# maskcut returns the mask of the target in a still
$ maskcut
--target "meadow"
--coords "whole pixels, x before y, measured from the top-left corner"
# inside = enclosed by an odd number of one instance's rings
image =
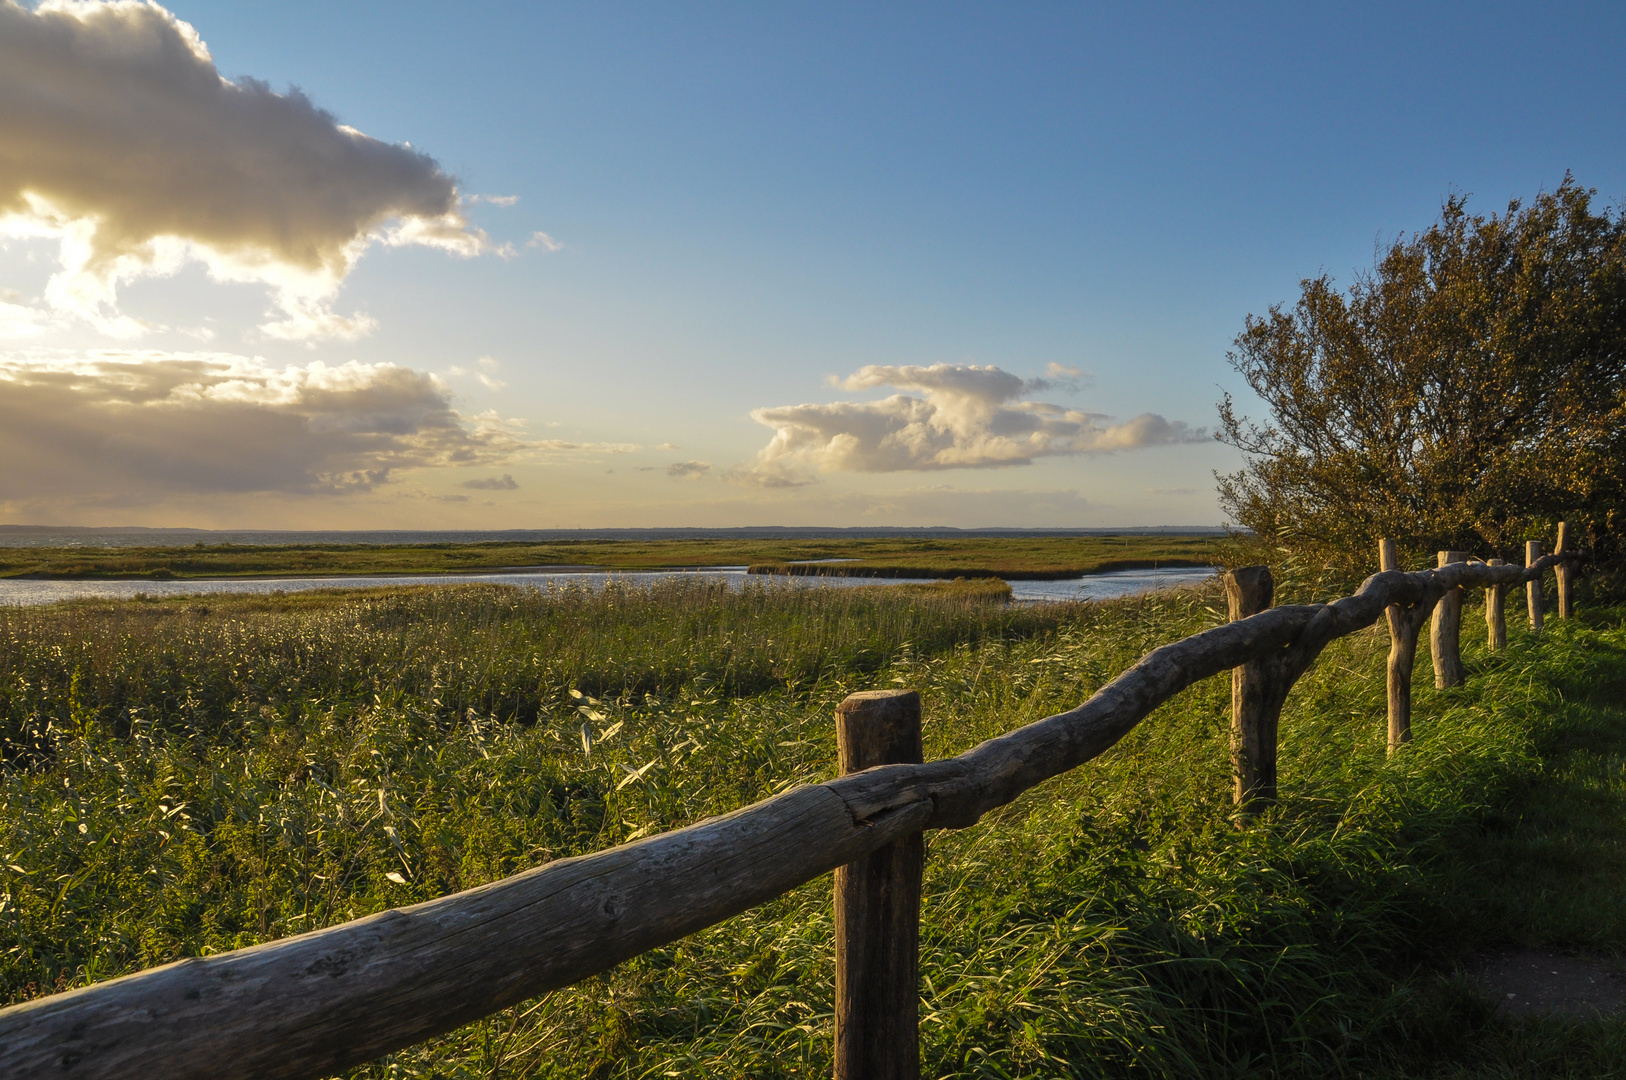
[[[1135,533],[1125,535],[977,537],[901,537],[838,539],[764,539],[608,540],[536,543],[496,542],[412,545],[308,544],[87,548],[0,548],[0,577],[115,578],[172,578],[319,575],[456,573],[509,568],[584,567],[626,570],[729,565],[780,567],[787,563],[840,559],[843,573],[914,577],[1068,578],[1101,571],[1149,567],[1213,565],[1218,561],[1215,536]]]
[[[537,864],[674,827],[834,773],[833,706],[853,690],[907,685],[924,695],[928,760],[1073,705],[1151,648],[1224,618],[1216,588],[1087,605],[1007,606],[996,583],[845,591],[669,582],[648,588],[517,590],[479,585],[0,610],[0,1000],[14,1002],[166,961],[240,947],[469,887]],[[1467,643],[1468,685],[1435,693],[1420,662],[1413,745],[1384,756],[1384,633],[1361,633],[1334,644],[1299,685],[1282,721],[1282,806],[1244,829],[1229,804],[1228,679],[1208,680],[1159,710],[1102,759],[1043,786],[969,830],[929,835],[920,961],[925,1075],[939,1077],[1592,1076],[1626,1068],[1622,1022],[1508,1021],[1452,971],[1462,956],[1503,942],[1626,951],[1626,610],[1583,602],[1583,616],[1533,639],[1510,617],[1511,649],[1494,655]],[[828,878],[598,977],[354,1071],[355,1078],[828,1076],[832,957]]]

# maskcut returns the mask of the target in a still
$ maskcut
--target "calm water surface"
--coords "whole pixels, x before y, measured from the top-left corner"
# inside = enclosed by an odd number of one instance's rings
[[[491,583],[543,589],[571,585],[599,588],[611,580],[635,585],[674,578],[717,580],[739,589],[748,580],[745,566],[644,572],[552,572],[253,579],[55,581],[0,579],[0,605],[18,606],[37,605],[84,598],[130,598],[140,595],[156,597],[216,594],[262,594],[389,585],[419,585]],[[1116,598],[1166,588],[1197,584],[1214,574],[1210,568],[1176,568],[1172,569],[1115,571],[1066,581],[1012,581],[1013,599],[1022,602],[1068,601]],[[837,588],[926,582],[930,579],[884,579],[853,577],[788,577],[776,575],[749,575],[752,580],[808,588]]]

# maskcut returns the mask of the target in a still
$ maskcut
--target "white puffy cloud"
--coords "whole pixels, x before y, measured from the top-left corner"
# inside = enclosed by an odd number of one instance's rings
[[[117,307],[120,285],[145,276],[174,274],[190,261],[201,261],[215,280],[269,285],[277,311],[259,329],[276,338],[357,337],[375,325],[365,314],[340,315],[330,306],[340,284],[370,243],[427,245],[466,257],[492,249],[485,235],[463,220],[454,181],[430,158],[408,146],[387,144],[340,123],[295,89],[281,95],[260,81],[222,79],[197,31],[156,3],[137,0],[47,0],[31,11],[12,0],[0,0],[0,236],[55,240],[60,263],[43,296],[51,312],[82,318],[115,337],[138,337],[146,328]]]
[[[259,359],[219,353],[167,353],[128,350],[76,356],[48,352],[0,355],[0,500],[46,500],[62,505],[91,501],[131,504],[175,494],[335,494],[364,492],[388,481],[395,472],[420,468],[499,465],[547,449],[522,438],[513,424],[490,414],[469,419],[455,411],[446,388],[434,376],[389,364],[306,365],[275,369]]]
[[[850,390],[889,386],[916,393],[899,393],[878,401],[794,405],[753,410],[751,417],[775,432],[753,463],[728,474],[737,482],[768,487],[796,487],[811,482],[814,470],[874,473],[1024,465],[1044,456],[1110,452],[1149,446],[1204,441],[1206,432],[1149,412],[1117,424],[1107,416],[1020,397],[1025,393],[1055,387],[1059,377],[1076,382],[1081,374],[1071,368],[1052,371],[1047,379],[1027,380],[994,366],[940,364],[928,366],[866,366],[837,385]]]

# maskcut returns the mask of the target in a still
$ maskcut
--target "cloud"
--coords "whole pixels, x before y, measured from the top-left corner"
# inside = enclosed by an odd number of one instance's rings
[[[44,289],[48,311],[86,320],[110,336],[137,337],[148,327],[118,310],[119,286],[144,277],[173,274],[192,261],[202,262],[215,281],[266,284],[277,309],[259,329],[275,339],[356,338],[375,326],[365,314],[340,315],[330,303],[364,249],[372,244],[429,246],[466,257],[495,249],[461,217],[454,182],[432,159],[408,146],[383,143],[339,122],[296,89],[280,94],[255,79],[222,79],[197,31],[155,3],[125,0],[48,0],[32,11],[11,0],[0,0],[0,236],[56,240],[59,268]]]
[[[506,381],[495,378],[494,374],[500,367],[500,362],[489,356],[482,356],[475,361],[479,371],[471,371],[459,365],[451,365],[446,370],[447,375],[453,377],[462,377],[471,375],[489,390],[500,390],[506,387]]]
[[[562,249],[564,245],[543,231],[535,231],[527,243],[526,247],[541,247],[550,252],[556,252]]]
[[[942,364],[928,366],[867,366],[837,384],[846,390],[889,386],[919,394],[898,393],[879,401],[794,405],[753,410],[751,417],[776,432],[752,464],[727,473],[734,482],[763,487],[793,487],[811,483],[813,470],[875,473],[1029,465],[1036,457],[1117,451],[1150,446],[1206,441],[1206,431],[1149,412],[1117,424],[1108,416],[1020,398],[1040,381],[1028,381],[994,366]]]
[[[490,414],[469,419],[453,409],[447,389],[434,376],[387,363],[273,367],[258,359],[219,353],[167,353],[129,350],[78,356],[55,353],[0,354],[0,483],[0,500],[96,501],[130,505],[173,494],[278,493],[320,495],[368,492],[404,470],[440,467],[490,467],[531,455],[537,447],[518,435],[515,424]]]
[[[1092,385],[1094,380],[1080,368],[1052,362],[1047,365],[1045,376],[1024,381],[1024,390],[1029,393],[1038,393],[1050,391],[1065,393],[1078,393]]]
[[[772,456],[765,448],[754,462],[734,467],[721,474],[725,481],[746,487],[757,487],[771,489],[791,489],[809,486],[817,482],[816,477],[809,472],[798,468],[795,460],[787,460],[788,455]]]
[[[0,294],[0,339],[14,339],[36,337],[53,328],[58,321],[51,313],[34,306],[15,302],[18,298],[13,290],[5,290],[5,294]]]
[[[496,195],[474,194],[465,197],[464,201],[471,204],[485,203],[506,208],[516,205],[520,200],[519,195]]]
[[[484,356],[477,359],[476,364],[481,370],[475,373],[476,379],[489,390],[500,390],[506,387],[506,382],[495,377],[495,373],[500,367],[500,362],[489,356]]]
[[[479,478],[461,482],[459,486],[464,488],[478,490],[502,490],[507,491],[516,490],[520,487],[510,474],[505,473],[501,477]]]
[[[550,439],[528,441],[527,445],[533,453],[578,456],[594,456],[605,454],[631,453],[643,449],[638,443],[609,443],[579,442]]]
[[[673,463],[667,466],[666,472],[669,477],[680,479],[698,479],[711,471],[712,465],[708,462],[691,460],[682,462]]]

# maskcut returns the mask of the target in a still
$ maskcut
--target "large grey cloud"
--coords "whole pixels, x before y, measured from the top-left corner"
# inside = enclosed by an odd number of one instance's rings
[[[88,501],[133,503],[165,496],[250,493],[331,494],[364,492],[385,483],[398,471],[430,467],[499,465],[550,447],[529,440],[493,416],[467,418],[457,413],[444,386],[431,375],[388,364],[307,365],[276,369],[257,359],[225,354],[168,354],[110,351],[83,358],[34,354],[0,356],[0,501],[47,500],[64,505]]]
[[[371,328],[367,317],[337,315],[330,303],[341,281],[370,242],[427,244],[468,256],[490,247],[485,237],[462,219],[454,181],[430,158],[407,146],[386,144],[340,123],[296,90],[280,95],[260,81],[223,79],[194,29],[154,2],[49,0],[33,10],[0,0],[0,235],[48,237],[58,240],[61,267],[48,284],[45,298],[55,313],[88,318],[106,332],[134,337],[143,327],[117,310],[118,285],[144,275],[173,273],[190,260],[202,260],[217,280],[269,284],[279,311],[261,330],[276,337],[354,336]]]
[[[814,471],[895,472],[1024,465],[1044,456],[1107,452],[1206,440],[1206,432],[1149,412],[1117,424],[1109,416],[1021,398],[1023,394],[1055,387],[1051,379],[1027,380],[994,366],[944,364],[925,366],[866,366],[839,384],[849,390],[889,386],[906,391],[877,401],[795,405],[757,409],[750,416],[775,432],[753,463],[730,474],[734,480],[771,487],[796,486],[811,482]]]

